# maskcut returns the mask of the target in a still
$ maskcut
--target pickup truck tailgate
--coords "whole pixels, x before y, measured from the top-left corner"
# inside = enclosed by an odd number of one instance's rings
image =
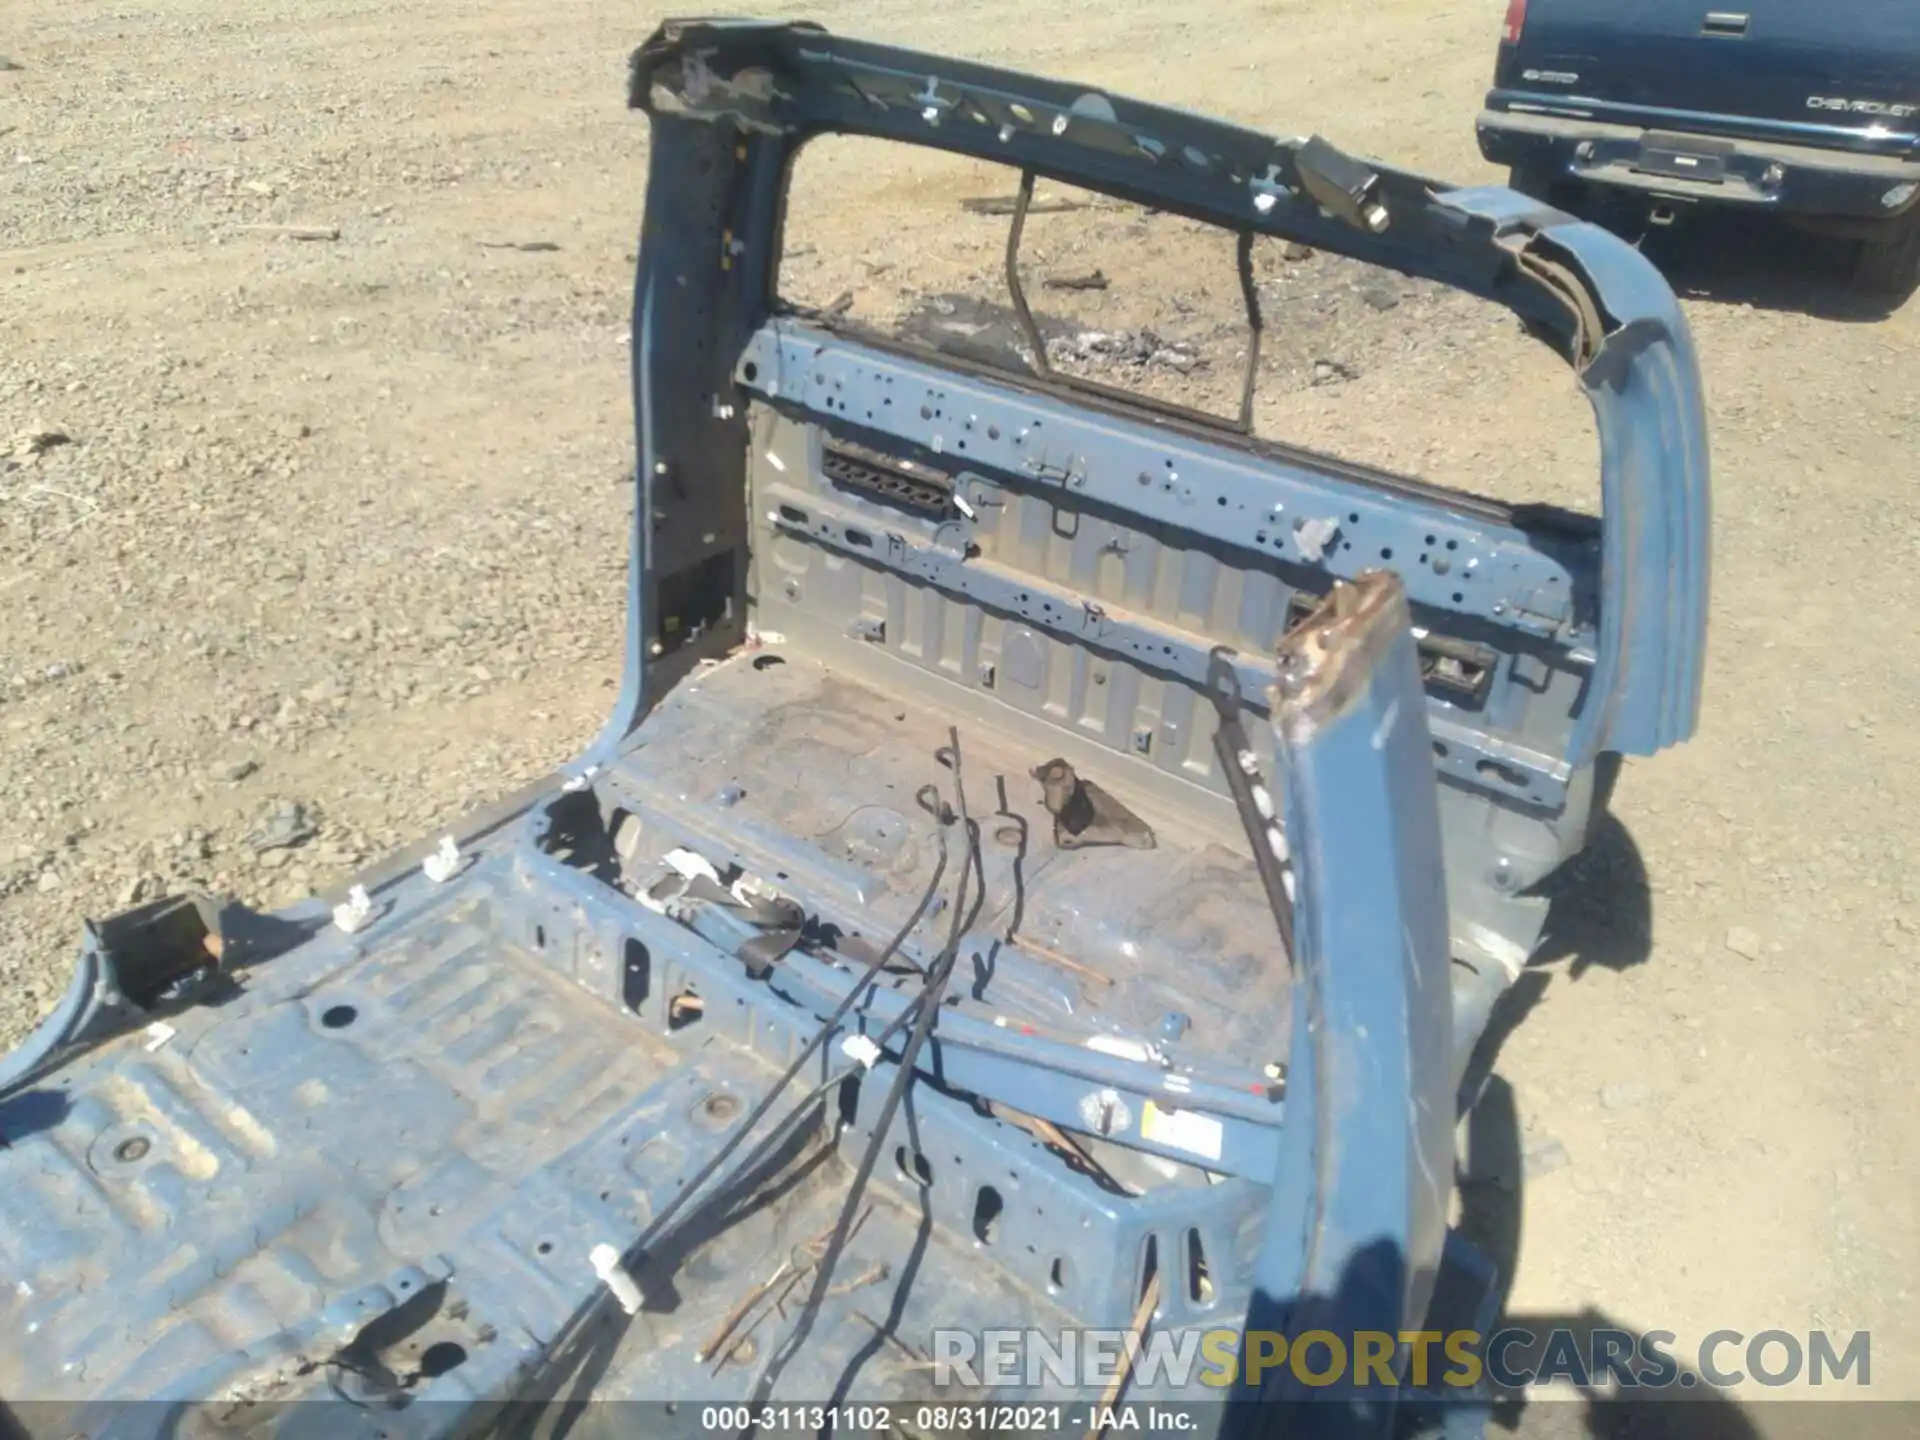
[[[1549,95],[1592,112],[1594,119],[1629,120],[1631,107],[1661,112],[1644,120],[1672,123],[1676,112],[1713,123],[1683,126],[1780,139],[1788,126],[1814,142],[1885,154],[1901,154],[1914,145],[1915,116],[1920,107],[1920,6],[1906,0],[1671,0],[1515,0],[1498,64],[1495,87],[1511,94]]]

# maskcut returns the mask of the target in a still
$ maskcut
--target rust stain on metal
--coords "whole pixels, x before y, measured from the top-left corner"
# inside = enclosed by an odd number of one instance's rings
[[[1374,659],[1411,627],[1401,580],[1390,571],[1368,570],[1351,583],[1339,582],[1321,604],[1282,639],[1278,648],[1279,676],[1271,692],[1275,721],[1294,733],[1306,734],[1337,715],[1363,691]]]

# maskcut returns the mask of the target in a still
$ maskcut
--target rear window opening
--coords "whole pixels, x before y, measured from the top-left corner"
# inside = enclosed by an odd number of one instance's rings
[[[1217,227],[1072,187],[1036,184],[1020,238],[1017,267],[1022,291],[1041,336],[1048,366],[1054,373],[1236,423],[1241,417],[1246,372],[1254,333],[1241,283],[1236,236]],[[1008,171],[1017,192],[1019,176]]]
[[[868,137],[822,136],[803,147],[791,172],[777,293],[790,310],[851,332],[1031,378],[1042,370],[1144,403],[1198,412],[1229,433],[1239,418],[1253,336],[1239,268],[1240,237],[1219,227],[1036,176],[1018,247],[1016,273],[1045,354],[1040,364],[1006,278],[1007,247],[1023,176],[1016,168]],[[1380,267],[1263,235],[1252,239],[1247,256],[1260,322],[1250,427],[1254,435],[1497,499],[1598,513],[1598,447],[1592,413],[1567,366],[1501,306]]]

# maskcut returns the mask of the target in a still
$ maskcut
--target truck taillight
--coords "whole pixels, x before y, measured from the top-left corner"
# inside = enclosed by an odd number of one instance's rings
[[[1504,23],[1503,36],[1504,43],[1515,44],[1520,40],[1525,23],[1528,0],[1509,0]]]

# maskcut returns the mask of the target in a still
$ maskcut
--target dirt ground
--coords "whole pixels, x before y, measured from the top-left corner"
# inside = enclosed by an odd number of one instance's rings
[[[660,16],[574,0],[88,4],[12,0],[1,20],[0,215],[0,558],[0,1044],[16,1039],[54,1000],[71,966],[79,920],[189,879],[271,903],[305,893],[568,757],[604,717],[616,683],[630,434],[626,306],[645,174],[646,126],[623,109],[625,56]],[[1920,1121],[1911,1102],[1919,920],[1920,670],[1910,638],[1920,597],[1920,299],[1888,316],[1845,296],[1842,254],[1811,242],[1710,232],[1661,245],[1694,323],[1710,394],[1715,473],[1714,607],[1704,719],[1694,744],[1624,771],[1610,825],[1572,877],[1556,940],[1498,1057],[1529,1159],[1511,1312],[1677,1332],[1872,1329],[1874,1393],[1920,1398],[1920,1338],[1908,1292],[1920,1273]],[[1472,136],[1502,8],[1416,0],[922,5],[762,5],[882,39],[1060,74],[1356,149],[1457,181],[1492,180]],[[1268,259],[1261,274],[1274,325],[1262,428],[1486,491],[1579,504],[1596,493],[1590,425],[1564,376],[1498,316],[1318,257]],[[816,216],[819,287],[843,289],[827,252],[886,268],[937,249],[955,289],[994,270],[997,240],[954,223],[955,197],[900,170],[844,167]],[[1059,301],[1081,320],[1140,282],[1064,238],[1041,264],[1103,267],[1114,289]],[[336,239],[294,240],[271,225],[319,226]]]

